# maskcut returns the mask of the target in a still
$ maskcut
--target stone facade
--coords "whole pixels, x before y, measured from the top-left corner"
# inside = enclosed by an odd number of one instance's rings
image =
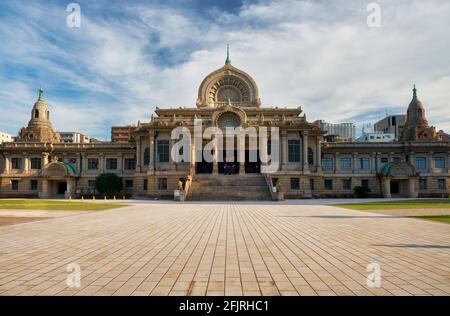
[[[441,140],[433,127],[429,127],[425,117],[424,106],[417,98],[416,89],[408,111],[408,116],[404,134],[399,142],[385,143],[332,143],[323,141],[325,133],[318,124],[308,122],[300,107],[296,108],[262,107],[257,85],[251,76],[233,66],[228,56],[224,66],[207,76],[200,85],[196,106],[165,109],[157,108],[150,122],[138,123],[132,130],[133,143],[101,143],[79,144],[61,143],[51,127],[49,110],[44,101],[42,89],[32,112],[32,117],[27,127],[21,130],[19,142],[0,144],[0,197],[63,197],[87,195],[92,193],[96,176],[105,172],[114,172],[124,179],[126,192],[136,197],[188,199],[193,196],[208,199],[208,195],[196,193],[210,183],[214,183],[214,193],[221,192],[222,199],[252,198],[252,191],[265,189],[272,199],[294,198],[353,197],[355,186],[369,187],[371,196],[397,197],[441,197],[450,195],[450,142]],[[279,137],[280,167],[273,173],[261,175],[262,162],[230,163],[233,180],[221,181],[225,175],[225,164],[215,159],[211,164],[202,160],[194,161],[197,154],[194,138],[191,143],[191,162],[173,162],[170,152],[175,140],[170,139],[172,130],[177,127],[184,127],[194,134],[194,120],[203,120],[203,128],[233,126],[252,127],[256,129],[278,127],[280,132]],[[248,143],[245,154],[249,154],[252,149]],[[216,158],[219,153],[212,151]]]

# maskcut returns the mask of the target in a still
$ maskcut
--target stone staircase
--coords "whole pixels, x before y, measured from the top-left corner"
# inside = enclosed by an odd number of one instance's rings
[[[192,201],[231,201],[271,200],[271,196],[264,177],[262,174],[228,175],[204,175],[200,174],[194,176],[192,182],[191,187],[187,196],[187,200]]]

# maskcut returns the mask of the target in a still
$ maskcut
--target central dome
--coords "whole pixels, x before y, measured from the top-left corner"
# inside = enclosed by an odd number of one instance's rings
[[[230,100],[233,106],[248,107],[259,107],[261,103],[259,96],[258,87],[252,77],[245,72],[231,65],[231,63],[228,56],[225,66],[211,73],[204,79],[199,88],[198,94],[197,105],[199,108],[203,108],[207,107],[212,108],[219,108],[227,105],[228,100]]]

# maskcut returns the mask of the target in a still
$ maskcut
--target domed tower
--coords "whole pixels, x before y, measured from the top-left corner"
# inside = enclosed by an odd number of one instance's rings
[[[19,137],[19,141],[38,142],[60,142],[59,134],[54,132],[50,120],[50,112],[44,98],[44,92],[42,88],[39,91],[39,95],[38,99],[34,105],[31,114],[31,118],[29,122],[27,127],[21,129]]]
[[[229,48],[228,46],[225,65],[217,70],[211,73],[204,79],[199,88],[198,94],[198,98],[196,103],[198,108],[218,108],[223,107],[230,103],[234,106],[243,107],[259,107],[261,104],[258,88],[252,77],[245,72],[233,66],[230,57]]]
[[[435,127],[430,127],[426,118],[425,113],[425,109],[423,103],[418,99],[416,86],[414,84],[413,94],[413,98],[408,107],[406,120],[403,132],[403,137],[401,138],[405,141],[428,140],[440,140],[439,136],[436,132]]]

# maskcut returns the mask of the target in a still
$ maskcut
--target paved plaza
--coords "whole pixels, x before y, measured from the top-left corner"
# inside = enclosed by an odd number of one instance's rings
[[[450,224],[343,209],[314,202],[291,201],[280,203],[189,203],[134,201],[130,207],[98,212],[77,212],[64,216],[0,227],[0,295],[250,295],[450,295]],[[368,273],[367,266],[379,263],[381,270],[381,287],[368,287],[367,282]],[[81,267],[81,287],[68,287],[66,281],[71,272],[66,269],[73,262]]]

